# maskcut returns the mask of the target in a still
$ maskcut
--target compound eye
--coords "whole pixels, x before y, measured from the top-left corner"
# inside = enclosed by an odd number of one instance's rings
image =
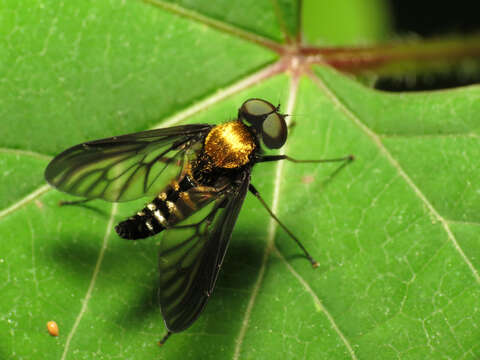
[[[263,121],[267,115],[271,113],[276,111],[276,108],[270,103],[264,100],[256,98],[252,98],[245,101],[239,110],[239,117],[245,120],[251,124],[255,126],[260,126]]]
[[[277,107],[265,100],[256,98],[252,98],[245,101],[239,110],[239,119],[247,121],[255,130],[258,135],[261,135],[263,143],[269,148],[276,149],[283,146],[287,137],[287,126],[285,120],[285,116],[279,113]]]
[[[274,112],[267,116],[262,125],[262,139],[264,144],[269,148],[273,149],[277,149],[283,146],[286,140],[287,136],[287,126],[285,121],[284,116],[278,113]]]
[[[260,117],[276,111],[276,108],[270,103],[266,101],[261,99],[254,98],[248,100],[244,102],[241,108],[245,114],[256,117]]]

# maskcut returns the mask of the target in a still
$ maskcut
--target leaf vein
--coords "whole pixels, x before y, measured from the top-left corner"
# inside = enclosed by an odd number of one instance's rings
[[[233,358],[234,360],[238,360],[240,357],[240,352],[247,329],[252,310],[256,300],[259,290],[264,278],[265,270],[269,257],[274,246],[274,241],[277,225],[274,219],[272,217],[269,223],[267,239],[267,242],[258,277],[251,294],[238,336],[235,340],[235,346]],[[279,161],[276,166],[275,182],[273,187],[274,191],[271,209],[275,213],[278,208],[280,193],[280,184],[282,177],[283,167],[284,161]],[[287,108],[287,113],[292,113],[295,104],[298,87],[298,75],[291,78]]]
[[[279,73],[285,65],[281,60],[268,66],[253,74],[235,83],[228,87],[216,92],[212,95],[198,102],[192,106],[165,119],[160,123],[155,125],[150,129],[154,129],[162,127],[168,127],[177,124],[199,112],[200,112],[221,101],[262,81]]]
[[[328,320],[332,328],[340,338],[344,344],[348,351],[352,359],[357,360],[355,353],[350,343],[336,323],[333,317],[325,307],[321,301],[313,290],[309,285],[295,270],[288,262],[285,258],[276,247],[274,247],[275,253],[279,258],[283,262],[287,268],[292,274],[300,283],[304,288],[304,289],[312,298],[316,306],[324,313]]]
[[[408,175],[399,163],[387,149],[382,142],[380,136],[374,132],[366,125],[343,103],[340,100],[322,80],[311,72],[309,72],[309,75],[312,80],[338,108],[360,128],[370,138],[380,151],[413,191],[414,193],[426,207],[430,213],[435,218],[440,222],[442,226],[454,248],[469,268],[477,283],[480,283],[480,274],[466,255],[451,230],[449,224],[448,220],[441,216],[439,212],[434,207],[423,193]]]
[[[144,2],[170,12],[179,16],[187,18],[215,29],[238,37],[257,44],[271,49],[281,54],[283,48],[280,44],[267,38],[222,21],[201,14],[197,12],[178,5],[176,4],[168,3],[162,0],[143,0]]]
[[[117,211],[117,205],[115,202],[112,206],[111,214],[109,220],[107,224],[106,230],[99,253],[97,260],[87,292],[82,302],[82,306],[79,313],[76,318],[73,326],[67,337],[63,353],[61,359],[62,360],[66,359],[67,354],[70,346],[71,341],[87,309],[89,300],[90,300],[95,284],[97,277],[101,267],[107,246],[113,224],[114,219]]]
[[[51,189],[50,185],[46,184],[38,188],[34,191],[15,203],[4,209],[0,211],[0,219],[6,216],[15,211],[24,205],[34,200],[38,197]]]
[[[4,153],[17,155],[24,156],[28,156],[36,158],[43,160],[49,161],[53,158],[52,157],[44,154],[32,151],[26,150],[17,149],[5,148],[0,148],[0,153]]]

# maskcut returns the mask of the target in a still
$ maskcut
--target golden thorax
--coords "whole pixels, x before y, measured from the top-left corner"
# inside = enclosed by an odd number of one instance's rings
[[[216,166],[223,168],[235,168],[240,167],[249,162],[249,156],[256,147],[254,139],[246,126],[241,121],[234,121],[222,124],[216,126],[210,131],[205,140],[205,147],[204,147],[206,154],[210,156]]]

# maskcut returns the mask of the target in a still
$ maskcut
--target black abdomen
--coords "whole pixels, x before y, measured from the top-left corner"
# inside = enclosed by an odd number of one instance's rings
[[[147,206],[144,209],[133,216],[119,223],[115,228],[116,231],[120,237],[133,240],[138,239],[142,239],[147,237],[152,236],[160,232],[166,228],[166,227],[159,222],[153,215],[153,212],[147,212]]]
[[[126,220],[119,223],[115,228],[119,236],[126,239],[141,239],[152,236],[171,226],[176,224],[194,212],[197,208],[193,202],[189,198],[188,190],[195,186],[187,174],[180,182],[174,182],[168,186],[165,190],[156,197],[139,212]]]

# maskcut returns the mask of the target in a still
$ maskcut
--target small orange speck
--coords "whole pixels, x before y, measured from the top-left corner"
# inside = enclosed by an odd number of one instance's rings
[[[301,178],[303,179],[301,180],[303,184],[309,184],[313,182],[314,181],[314,177],[311,175],[307,175]]]
[[[50,335],[53,336],[58,336],[59,334],[59,329],[57,323],[54,321],[51,321],[47,322],[47,329]]]

